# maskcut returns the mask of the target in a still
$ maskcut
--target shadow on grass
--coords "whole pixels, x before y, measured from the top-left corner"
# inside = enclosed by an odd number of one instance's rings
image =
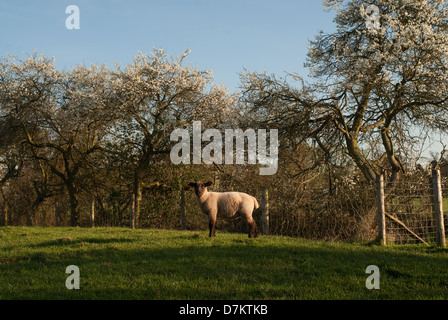
[[[73,239],[69,237],[63,237],[65,238],[60,238],[53,240],[46,241],[35,244],[27,244],[26,247],[29,248],[37,248],[56,247],[72,245],[98,244],[107,244],[118,243],[116,244],[125,243],[131,243],[136,240],[123,238],[124,239],[112,238],[105,239],[103,238],[79,238]],[[16,245],[12,246],[4,247],[5,250],[11,250],[19,248],[24,247],[24,245]]]
[[[0,271],[10,285],[0,285],[1,299],[200,299],[403,299],[448,299],[447,255],[441,254],[432,256],[415,253],[380,250],[358,246],[355,250],[347,246],[318,246],[311,248],[304,244],[292,246],[261,245],[237,240],[225,245],[216,240],[216,246],[200,244],[196,246],[193,241],[184,247],[166,248],[141,247],[127,249],[126,244],[133,241],[128,239],[77,238],[74,243],[120,243],[125,245],[117,248],[91,248],[68,256],[36,252],[37,256],[45,255],[45,259],[22,260],[18,263],[0,264]],[[81,275],[81,290],[66,290],[64,283],[66,278],[65,267],[72,264],[78,265]],[[364,270],[370,265],[378,266],[381,273],[381,290],[367,290],[365,284],[368,275]],[[60,239],[39,244],[34,248],[62,246]],[[27,282],[29,277],[42,278],[45,283]],[[11,285],[19,288],[12,291]],[[194,240],[196,235],[188,237]]]
[[[101,244],[122,243],[130,243],[136,240],[126,239],[127,238],[122,239],[118,239],[110,238],[106,239],[102,238],[80,238],[72,239],[69,237],[65,237],[67,238],[62,238],[54,240],[38,243],[39,244],[30,245],[30,247],[36,248],[56,246],[66,245],[87,244]]]

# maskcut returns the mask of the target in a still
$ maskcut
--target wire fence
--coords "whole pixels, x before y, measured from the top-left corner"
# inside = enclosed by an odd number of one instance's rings
[[[319,187],[309,188],[271,188],[270,193],[269,205],[270,211],[270,224],[269,228],[273,234],[331,241],[371,241],[376,235],[375,227],[376,221],[375,186],[370,184],[357,185],[342,185],[335,188],[323,188]]]
[[[387,214],[396,219],[386,219],[386,227],[387,241],[398,244],[415,244],[422,243],[422,239],[428,244],[436,244],[437,235],[436,222],[434,217],[433,202],[433,193],[434,191],[429,182],[419,182],[403,180],[392,187],[387,187],[385,191],[386,197],[385,206]]]
[[[334,189],[324,188],[291,188],[287,190],[272,189],[270,200],[270,229],[272,234],[301,237],[334,241],[373,241],[379,239],[379,213],[377,200],[378,186],[374,184],[348,184]],[[398,244],[421,244],[434,245],[438,244],[438,232],[434,203],[434,196],[435,192],[432,181],[427,177],[404,177],[399,183],[387,184],[384,189],[385,231],[387,243]],[[448,227],[448,179],[444,178],[441,183],[442,189],[442,199],[444,232],[446,239]]]

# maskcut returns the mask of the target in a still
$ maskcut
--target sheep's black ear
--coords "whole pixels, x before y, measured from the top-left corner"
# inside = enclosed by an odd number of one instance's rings
[[[210,181],[206,183],[203,185],[207,187],[213,184],[212,183],[211,181]]]
[[[196,186],[196,183],[192,182],[189,182],[188,185],[193,187]]]

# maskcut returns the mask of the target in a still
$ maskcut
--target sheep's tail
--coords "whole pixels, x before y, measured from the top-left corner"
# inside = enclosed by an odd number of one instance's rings
[[[257,199],[254,197],[252,197],[254,201],[254,209],[258,209],[259,207],[259,205]]]

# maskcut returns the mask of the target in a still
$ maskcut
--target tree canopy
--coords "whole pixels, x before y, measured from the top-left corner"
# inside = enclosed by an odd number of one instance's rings
[[[448,55],[447,6],[444,1],[402,1],[384,0],[372,2],[379,10],[379,25],[375,28],[369,27],[366,1],[355,0],[347,1],[325,1],[329,9],[337,10],[335,21],[338,29],[332,34],[321,32],[310,42],[307,62],[313,81],[296,88],[286,79],[278,79],[274,76],[249,72],[243,75],[244,100],[251,109],[269,122],[298,131],[304,140],[310,138],[314,140],[328,157],[342,146],[368,181],[373,181],[380,172],[387,169],[391,171],[391,181],[396,181],[404,170],[403,160],[406,156],[403,146],[415,145],[421,130],[446,132],[448,127],[447,62]],[[370,141],[380,142],[381,149],[376,142],[373,149],[369,147]]]

